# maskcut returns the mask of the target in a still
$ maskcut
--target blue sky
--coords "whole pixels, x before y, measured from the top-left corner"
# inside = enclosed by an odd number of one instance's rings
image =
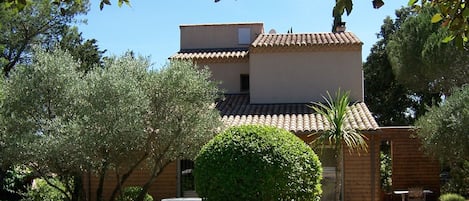
[[[319,32],[327,32],[331,30],[333,0],[222,0],[216,4],[211,0],[131,0],[131,7],[126,6],[118,7],[117,0],[111,0],[113,6],[106,6],[101,12],[99,9],[98,0],[93,0],[90,12],[83,18],[87,19],[87,24],[80,24],[79,28],[85,38],[96,38],[101,49],[107,49],[106,55],[120,55],[128,50],[132,50],[136,53],[143,56],[149,56],[153,64],[153,68],[159,68],[167,62],[167,58],[179,50],[179,24],[220,23],[247,22],[264,22],[264,32],[274,29],[279,33],[286,33],[291,27],[294,33]],[[362,59],[365,60],[371,47],[376,41],[376,34],[379,30],[384,18],[388,16],[394,17],[395,10],[406,5],[408,0],[385,0],[385,5],[377,10],[372,8],[371,0],[354,0],[354,7],[351,15],[343,18],[346,23],[347,30],[356,34],[364,43],[362,53]]]

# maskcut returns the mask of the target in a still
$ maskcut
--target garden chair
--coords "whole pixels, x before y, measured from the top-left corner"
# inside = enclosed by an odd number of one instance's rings
[[[408,201],[425,201],[425,195],[422,187],[412,187],[408,189]]]

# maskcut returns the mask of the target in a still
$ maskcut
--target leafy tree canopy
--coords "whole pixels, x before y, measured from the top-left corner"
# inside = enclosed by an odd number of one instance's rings
[[[422,140],[423,146],[427,152],[445,162],[451,162],[465,160],[469,160],[469,132],[467,128],[469,127],[469,103],[469,86],[465,86],[460,89],[454,91],[451,96],[447,97],[445,101],[438,106],[434,106],[429,109],[429,111],[416,122],[417,130],[417,134]]]
[[[20,65],[12,71],[10,77],[6,78],[2,87],[3,97],[0,109],[0,149],[2,153],[0,165],[7,167],[11,165],[26,165],[37,175],[44,178],[52,174],[58,175],[63,183],[73,181],[72,185],[64,190],[65,200],[77,200],[81,193],[82,185],[79,181],[86,172],[95,174],[98,178],[98,185],[96,193],[97,200],[102,200],[103,186],[110,170],[118,181],[112,192],[110,200],[114,200],[125,181],[138,167],[147,167],[152,173],[143,187],[141,201],[145,198],[147,190],[165,166],[176,159],[192,158],[206,142],[213,137],[220,124],[219,115],[213,104],[218,95],[217,85],[209,80],[210,75],[207,69],[201,69],[188,62],[174,61],[159,71],[149,71],[147,59],[128,54],[124,56],[106,59],[102,68],[92,68],[86,75],[79,71],[80,64],[67,52],[56,49],[46,51],[36,48],[30,63]]]
[[[418,5],[419,0],[409,0],[408,5],[414,7],[416,11],[420,11],[424,7],[428,5],[432,6],[438,10],[438,12],[434,13],[430,19],[432,23],[437,23],[442,21],[441,26],[446,27],[449,31],[451,33],[441,40],[445,43],[454,39],[455,44],[460,48],[467,44],[469,35],[469,11],[466,7],[466,1],[458,1],[446,0],[436,1],[420,0],[421,5]]]
[[[0,146],[2,153],[0,164],[4,167],[19,165],[25,165],[33,171],[35,175],[45,178],[52,173],[60,174],[64,179],[80,173],[80,166],[83,162],[76,154],[81,152],[79,145],[74,143],[72,130],[66,129],[72,120],[71,105],[76,98],[70,89],[77,84],[79,77],[74,68],[78,66],[73,59],[62,52],[56,52],[48,54],[38,50],[33,58],[35,64],[33,68],[21,65],[12,74],[2,85],[4,93],[4,99],[1,108],[0,123],[1,127]]]
[[[434,100],[439,100],[439,93],[432,93],[427,91],[421,92],[410,88],[396,80],[391,63],[386,50],[392,40],[394,34],[399,31],[402,25],[408,17],[415,16],[410,8],[404,7],[396,11],[394,20],[389,17],[384,19],[381,30],[378,34],[378,41],[372,46],[370,54],[363,65],[365,82],[365,100],[370,108],[379,124],[384,126],[397,125],[412,125],[416,118],[424,114],[427,110],[426,105],[432,105]]]
[[[0,0],[0,4],[4,4],[4,6],[15,11],[19,11],[23,10],[26,6],[32,2],[31,0]],[[83,0],[52,0],[52,4],[57,6],[59,7],[66,4],[72,4],[76,3],[79,4],[83,4]],[[110,5],[112,4],[110,0],[101,0],[99,5],[101,10],[103,9],[105,5]],[[117,0],[118,6],[120,7],[124,4],[130,6],[130,0]]]
[[[81,32],[79,32],[77,27],[69,27],[62,35],[58,45],[62,49],[68,51],[74,59],[80,62],[80,66],[77,70],[81,72],[85,73],[96,67],[104,67],[103,54],[108,50],[100,50],[96,39],[84,39]]]
[[[386,47],[392,34],[398,29],[401,23],[405,20],[406,16],[410,13],[410,9],[403,8],[396,11],[396,17],[395,21],[388,17],[384,20],[378,35],[379,40],[372,46],[370,54],[367,58],[366,62],[363,64],[365,89],[365,101],[373,112],[375,118],[379,124],[384,126],[395,125],[408,125],[412,121],[411,116],[406,113],[407,109],[411,107],[412,101],[409,96],[410,91],[396,81],[386,51]]]
[[[56,9],[48,0],[36,0],[30,2],[20,11],[16,11],[6,8],[4,4],[0,4],[0,64],[5,75],[8,76],[9,72],[18,64],[31,62],[31,47],[37,45],[47,49],[51,49],[57,46],[69,51],[74,56],[76,60],[80,60],[82,63],[79,68],[86,72],[95,65],[100,65],[103,52],[99,50],[96,44],[97,40],[84,40],[79,33],[77,29],[69,25],[75,21],[74,17],[81,14],[85,14],[88,10],[88,1],[84,0],[80,4],[72,3],[60,6],[60,9]]]
[[[469,82],[469,62],[468,51],[459,49],[452,43],[440,43],[449,34],[446,28],[441,28],[440,24],[432,23],[429,19],[437,12],[435,8],[426,6],[422,8],[418,14],[414,13],[405,20],[391,38],[386,48],[395,75],[397,80],[408,88],[418,92],[425,92],[439,94],[448,94],[452,87],[461,85]]]

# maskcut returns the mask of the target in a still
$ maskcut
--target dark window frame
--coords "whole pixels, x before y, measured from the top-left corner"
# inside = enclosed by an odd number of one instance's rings
[[[240,92],[248,92],[250,88],[250,82],[249,78],[250,80],[249,74],[240,74]]]

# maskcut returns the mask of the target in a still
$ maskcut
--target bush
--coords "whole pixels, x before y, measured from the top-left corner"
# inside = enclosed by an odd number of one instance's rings
[[[135,186],[125,187],[121,195],[115,200],[118,201],[133,201],[138,197],[139,193],[143,190],[141,187]],[[146,195],[143,201],[153,201],[153,197],[151,195],[147,194]]]
[[[465,160],[464,161],[460,161],[451,163],[449,170],[449,178],[445,178],[447,179],[442,187],[442,192],[445,193],[456,193],[463,196],[469,196],[469,161]]]
[[[439,200],[442,201],[465,201],[465,198],[463,196],[456,194],[450,193],[446,193],[448,194],[444,194],[439,197]]]
[[[61,190],[65,192],[65,188],[64,184],[58,179],[53,177],[52,178],[48,178],[48,181],[57,187],[57,188],[54,187],[48,184],[44,179],[39,179],[41,178],[34,179],[33,185],[31,187],[27,192],[25,197],[22,201],[56,201],[65,200],[66,196]]]
[[[203,147],[196,158],[194,173],[196,185],[196,192],[207,201],[232,200],[255,201],[287,200],[303,201],[301,200],[314,201],[320,199],[321,189],[322,168],[318,158],[311,148],[293,134],[285,130],[271,127],[249,125],[231,128],[218,135]]]
[[[20,165],[16,165],[7,168],[6,170],[0,169],[0,200],[20,200],[24,195],[30,188],[34,178],[34,175],[31,170],[24,166]]]

